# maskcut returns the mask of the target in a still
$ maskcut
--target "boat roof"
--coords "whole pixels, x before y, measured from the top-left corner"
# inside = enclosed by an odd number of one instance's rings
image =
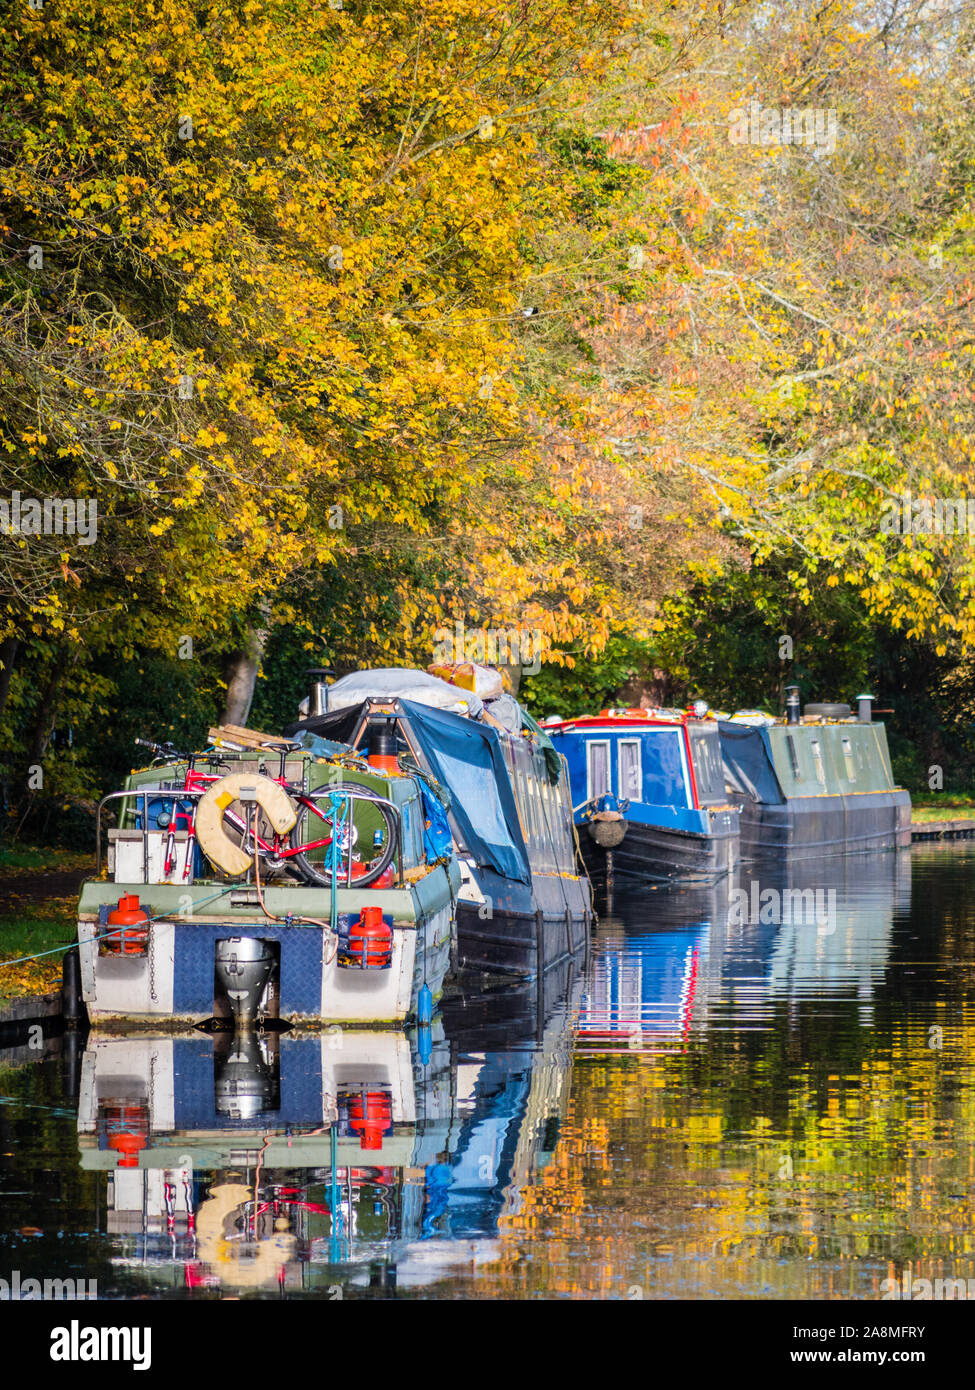
[[[601,711],[598,715],[585,715],[570,719],[546,722],[541,725],[545,733],[560,734],[578,729],[669,727],[715,723],[713,718],[696,716],[692,711],[659,708],[653,709],[631,708],[627,709],[609,709]]]

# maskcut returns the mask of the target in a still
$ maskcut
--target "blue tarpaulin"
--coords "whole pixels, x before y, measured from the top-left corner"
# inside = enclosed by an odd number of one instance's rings
[[[466,845],[477,863],[493,868],[503,877],[527,883],[531,881],[526,848],[511,787],[510,778],[497,733],[491,726],[403,699],[399,704],[432,774],[451,792],[451,808]]]
[[[407,725],[427,771],[450,795],[450,809],[468,852],[478,866],[490,868],[506,879],[531,884],[528,856],[499,734],[491,725],[448,711],[397,698],[398,717]],[[345,743],[354,738],[367,708],[365,700],[361,705],[351,706],[294,724],[285,732],[288,738],[305,731]],[[391,716],[383,715],[380,722],[386,724]]]
[[[425,778],[419,779],[422,799],[424,820],[424,842],[427,863],[435,863],[450,856],[452,844],[452,836],[445,806],[432,790]]]

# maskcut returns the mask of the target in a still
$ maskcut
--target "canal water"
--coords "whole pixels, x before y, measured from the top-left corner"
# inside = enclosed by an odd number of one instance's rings
[[[96,1280],[98,1296],[324,1298],[877,1299],[905,1279],[975,1279],[975,846],[956,844],[814,864],[698,890],[642,892],[605,904],[588,963],[547,980],[544,993],[505,990],[489,998],[453,1001],[427,1035],[343,1032],[269,1037],[237,1050],[221,1035],[103,1037],[80,1049],[54,1037],[0,1056],[0,1278]]]

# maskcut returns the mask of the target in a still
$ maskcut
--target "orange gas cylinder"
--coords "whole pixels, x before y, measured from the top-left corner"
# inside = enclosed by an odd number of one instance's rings
[[[382,889],[393,887],[395,875],[390,865],[371,886],[375,888]],[[354,860],[351,870],[351,878],[353,882],[364,875],[368,870],[368,865]]]
[[[362,909],[361,917],[351,925],[349,931],[349,943],[350,953],[357,962],[368,968],[384,968],[390,966],[392,951],[392,928],[382,919],[382,908],[378,906],[367,906]]]
[[[119,899],[117,908],[108,913],[107,922],[110,929],[109,935],[101,943],[102,953],[130,955],[147,953],[149,930],[149,913],[140,906],[138,895],[126,895]]]
[[[381,1149],[383,1136],[391,1126],[392,1122],[390,1097],[382,1091],[361,1093],[351,1099],[349,1107],[349,1129],[360,1134],[360,1148],[364,1150],[374,1150]]]
[[[108,1147],[119,1154],[118,1166],[124,1168],[138,1167],[138,1153],[147,1146],[148,1122],[148,1113],[145,1107],[140,1105],[106,1106],[104,1113],[109,1132]]]
[[[367,760],[370,766],[378,771],[400,775],[400,771],[398,763],[398,759],[395,755],[371,753]]]

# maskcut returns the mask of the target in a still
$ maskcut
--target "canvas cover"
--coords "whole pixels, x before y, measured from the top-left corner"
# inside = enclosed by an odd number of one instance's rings
[[[779,804],[784,802],[785,798],[769,756],[765,735],[761,728],[728,721],[719,721],[719,730],[726,781],[730,790],[749,797],[754,801]]]
[[[428,771],[450,793],[451,811],[465,845],[476,863],[510,879],[531,883],[527,851],[498,732],[488,725],[452,712],[400,698],[400,710]],[[352,739],[366,711],[366,696],[360,703],[302,721],[287,731],[289,737],[305,731],[346,744]]]

